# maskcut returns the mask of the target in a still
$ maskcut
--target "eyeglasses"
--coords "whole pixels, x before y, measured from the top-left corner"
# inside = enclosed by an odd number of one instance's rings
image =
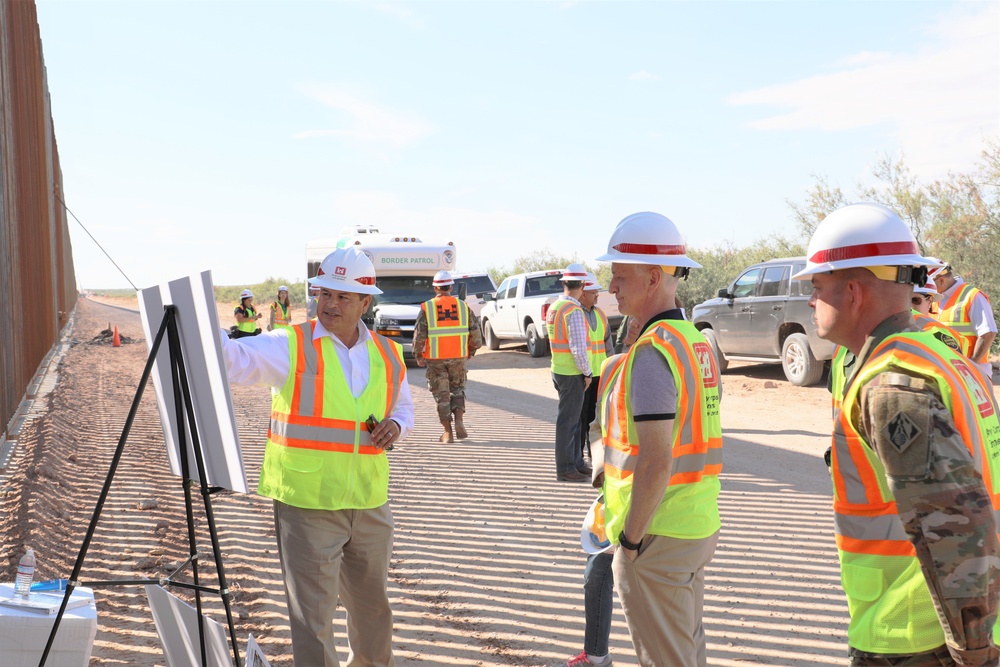
[[[370,414],[366,420],[365,425],[367,432],[372,433],[376,427],[380,422],[375,418],[374,414]],[[382,448],[387,451],[392,451],[394,448],[393,444],[389,444]]]

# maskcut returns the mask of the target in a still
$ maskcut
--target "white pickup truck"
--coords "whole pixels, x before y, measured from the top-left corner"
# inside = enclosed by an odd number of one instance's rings
[[[499,349],[501,341],[522,341],[526,343],[529,354],[533,357],[541,357],[549,353],[549,345],[545,319],[549,306],[563,293],[562,270],[548,270],[514,275],[505,279],[495,293],[485,295],[485,303],[480,314],[485,342],[491,350]],[[606,291],[602,291],[596,304],[608,317],[612,331],[616,330],[622,319],[615,298]]]

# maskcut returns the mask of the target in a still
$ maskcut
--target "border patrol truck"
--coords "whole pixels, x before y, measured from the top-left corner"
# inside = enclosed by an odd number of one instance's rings
[[[369,328],[402,344],[405,356],[413,357],[412,344],[415,324],[420,311],[420,305],[434,296],[432,284],[434,274],[440,270],[454,271],[456,266],[456,250],[453,242],[424,242],[419,237],[380,233],[379,227],[365,226],[345,228],[337,238],[309,241],[306,245],[307,276],[311,278],[316,275],[320,264],[327,254],[338,248],[353,246],[363,251],[373,263],[376,273],[376,285],[384,293],[373,298],[372,307],[363,317]]]

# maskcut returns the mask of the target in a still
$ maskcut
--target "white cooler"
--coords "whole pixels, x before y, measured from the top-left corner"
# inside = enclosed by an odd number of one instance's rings
[[[46,614],[0,605],[0,664],[4,667],[37,667],[58,613]],[[89,588],[78,587],[73,590],[73,599],[80,595],[90,598],[89,604],[66,610],[60,622],[60,626],[44,667],[88,667],[90,660],[97,627],[97,615],[93,600],[93,591]],[[6,599],[13,596],[13,583],[0,584],[0,598]]]

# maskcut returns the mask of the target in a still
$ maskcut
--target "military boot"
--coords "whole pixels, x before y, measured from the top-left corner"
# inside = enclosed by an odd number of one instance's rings
[[[452,431],[452,423],[450,419],[443,420],[440,420],[444,430],[442,435],[440,436],[439,441],[442,443],[454,443],[454,437]]]
[[[463,422],[464,410],[454,410],[455,432],[457,439],[461,440],[467,438],[468,434]]]

